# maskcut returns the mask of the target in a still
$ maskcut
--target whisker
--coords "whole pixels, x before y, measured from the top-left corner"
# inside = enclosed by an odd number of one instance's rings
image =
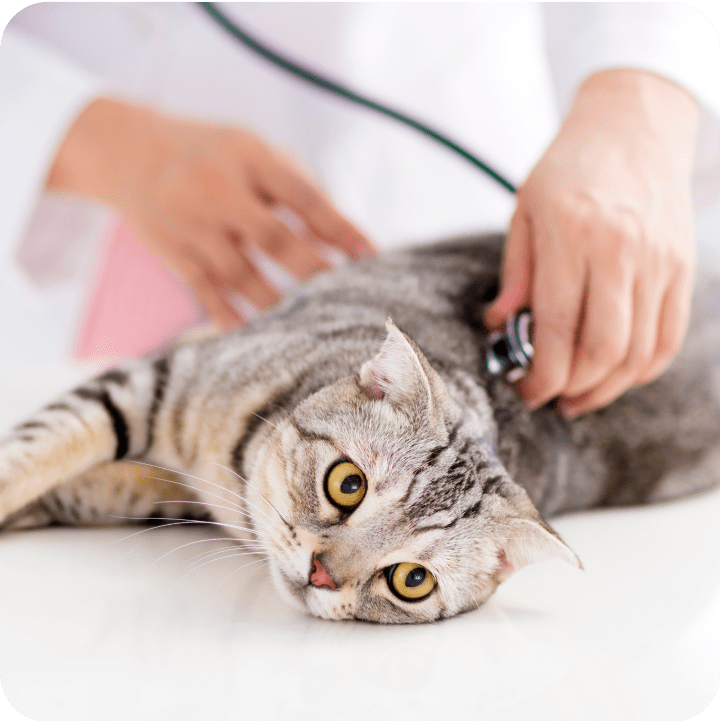
[[[190,489],[196,493],[199,491],[194,486],[178,481],[152,476],[147,476],[148,479],[153,479],[184,487]],[[230,503],[234,508],[240,511],[244,510],[242,506],[217,494],[216,494],[203,490],[202,492],[208,495]],[[242,497],[240,497],[243,501]]]
[[[231,573],[221,582],[220,587],[232,576],[236,573],[243,569],[256,564],[259,563],[269,564],[269,562],[266,558],[262,558],[258,560],[244,565],[235,570]]]
[[[189,546],[201,543],[214,542],[221,542],[236,541],[228,537],[220,537],[222,538],[203,539],[197,540],[182,544],[168,551],[155,560],[151,565],[153,565],[164,559],[164,558],[177,551]],[[240,544],[239,540],[235,543]]]
[[[237,508],[229,507],[218,504],[209,503],[202,501],[189,501],[182,499],[164,499],[166,500],[155,501],[150,505],[160,505],[173,503],[193,505],[198,505],[226,510],[235,513],[239,512]]]
[[[266,418],[265,418],[254,412],[251,412],[252,414],[261,420],[267,423],[272,427],[277,430],[279,430],[278,427],[271,422]]]
[[[232,546],[226,546],[223,548],[204,552],[199,554],[192,559],[194,562],[204,558],[208,558],[213,555],[217,555],[231,551],[242,551],[261,554],[262,555],[263,548],[260,546],[255,546],[236,545]]]
[[[166,523],[153,526],[139,530],[121,538],[111,542],[107,545],[113,545],[129,539],[135,536],[143,534],[147,532],[161,528],[165,528],[176,525],[186,524],[189,522],[185,520],[177,520],[173,523]],[[118,518],[122,520],[157,520],[155,519],[140,519],[125,517],[120,517],[112,516],[110,517]]]
[[[219,556],[194,565],[190,569],[180,576],[178,580],[182,579],[189,574],[213,562],[236,556],[259,555],[251,551],[243,552],[233,551],[224,556]],[[263,558],[258,560],[267,560]]]
[[[219,463],[212,461],[208,461],[218,467],[231,473],[245,483],[246,485],[257,493],[280,515],[277,510],[270,502],[265,495],[261,493],[258,489],[240,474],[231,468]],[[253,508],[270,520],[274,520],[273,517],[268,514],[256,505],[252,503],[246,498],[244,498],[245,503]]]
[[[184,476],[198,480],[225,491],[238,498],[243,502],[264,515],[267,519],[272,520],[272,516],[270,516],[259,508],[243,496],[225,487],[203,478],[190,474],[165,467],[140,461],[131,461],[131,462],[167,471],[173,473],[178,473]],[[224,465],[209,461],[212,464],[229,471],[235,475],[252,489],[257,490],[244,478],[239,474]],[[257,491],[276,512],[283,522],[289,527],[290,526],[281,515],[263,494]],[[197,490],[192,486],[176,481],[172,481],[164,478],[157,480],[165,481],[190,488],[192,490]],[[204,492],[225,502],[227,499],[205,491]]]
[[[191,570],[194,570],[203,566],[215,560],[220,560],[235,556],[245,556],[249,555],[256,556],[263,555],[252,549],[244,550],[240,549],[226,548],[221,551],[219,550],[211,554],[216,557],[211,559],[210,554],[204,555],[203,561],[199,558],[193,560],[202,562],[196,563]]]
[[[277,509],[264,494],[255,489],[252,485],[237,472],[230,468],[214,462],[211,463],[230,472],[242,480],[257,492],[273,509],[281,520],[288,528],[292,529],[292,526],[284,518]],[[259,511],[261,510],[256,505],[249,502],[248,499],[244,499],[246,503]]]
[[[109,516],[109,517],[123,520],[142,521],[169,521],[158,527],[167,527],[175,525],[187,524],[214,525],[246,531],[257,534],[259,532],[254,529],[243,526],[215,521],[210,521],[194,519],[184,519],[179,521],[175,518],[167,517],[150,517],[144,518],[116,516]],[[126,537],[128,538],[153,529],[154,528],[148,528]]]
[[[272,531],[274,530],[269,524],[259,519],[257,519],[245,509],[238,509],[216,504],[208,503],[204,501],[191,501],[179,500],[175,501],[169,500],[155,501],[152,505],[159,505],[176,502],[177,503],[199,505],[227,510],[234,513],[238,513],[244,516],[254,523],[258,523],[265,526]]]
[[[188,473],[157,465],[135,460],[130,462],[167,471],[173,473],[177,473],[184,476],[195,479],[213,486],[229,493],[230,493],[243,501],[245,500],[242,495],[237,493],[217,484],[197,476]]]

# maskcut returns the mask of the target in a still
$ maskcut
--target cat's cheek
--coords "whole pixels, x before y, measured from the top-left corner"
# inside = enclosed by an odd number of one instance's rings
[[[296,587],[285,577],[278,564],[274,559],[270,559],[270,571],[275,587],[279,594],[288,604],[301,611],[307,613],[308,609],[307,605]]]

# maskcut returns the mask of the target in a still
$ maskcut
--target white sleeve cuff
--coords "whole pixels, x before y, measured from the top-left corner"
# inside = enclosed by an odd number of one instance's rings
[[[6,270],[15,267],[14,253],[22,238],[37,201],[43,190],[46,177],[61,141],[78,114],[102,90],[103,82],[51,52],[20,32],[6,28],[0,47],[0,195],[3,199],[3,212],[0,216],[0,263]]]
[[[633,68],[652,72],[679,84],[695,96],[700,106],[700,122],[697,143],[693,186],[696,203],[703,205],[714,202],[720,194],[720,41],[714,27],[701,12],[689,5],[678,2],[648,2],[626,3],[606,2],[576,3],[555,2],[543,4],[547,48],[561,114],[566,112],[578,87],[591,74],[607,68]]]

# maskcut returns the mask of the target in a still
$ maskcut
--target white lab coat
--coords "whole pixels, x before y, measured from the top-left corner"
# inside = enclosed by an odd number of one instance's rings
[[[0,44],[0,302],[15,311],[0,320],[0,337],[14,339],[1,353],[18,357],[67,355],[87,291],[91,260],[113,220],[105,210],[42,193],[43,182],[54,152],[72,121],[92,97],[105,92],[154,105],[169,112],[249,126],[296,156],[323,184],[336,204],[382,247],[464,231],[505,227],[513,208],[513,198],[466,163],[413,132],[293,80],[240,47],[191,4],[58,4],[31,5],[14,17]],[[712,199],[720,186],[720,51],[714,29],[695,9],[679,3],[520,4],[516,3],[427,4],[389,3],[349,4],[262,3],[225,5],[226,11],[278,48],[381,100],[423,118],[471,148],[519,184],[551,139],[576,87],[592,72],[609,67],[640,67],[672,79],[693,92],[703,108],[694,183],[698,199]]]

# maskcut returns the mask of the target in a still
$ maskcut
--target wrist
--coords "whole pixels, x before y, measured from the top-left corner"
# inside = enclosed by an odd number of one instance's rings
[[[688,91],[670,80],[646,71],[631,69],[611,69],[595,73],[587,78],[578,89],[567,120],[581,123],[589,121],[617,138],[626,139],[634,143],[641,141],[652,146],[652,153],[660,144],[689,174],[692,166],[698,118],[698,109],[696,100]]]
[[[108,204],[123,212],[127,211],[139,186],[151,175],[162,154],[162,134],[158,129],[162,116],[150,109],[111,98],[98,98],[89,104],[78,116],[66,135],[55,157],[46,181],[47,188],[91,198]]]

